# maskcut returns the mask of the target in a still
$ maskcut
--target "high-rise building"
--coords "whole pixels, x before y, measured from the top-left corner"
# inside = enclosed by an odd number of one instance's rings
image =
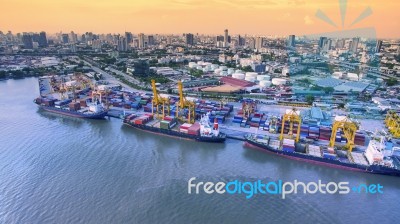
[[[255,49],[256,47],[256,41],[252,36],[249,40],[249,48],[251,49]]]
[[[295,35],[289,35],[288,40],[288,47],[295,47]]]
[[[167,44],[170,45],[172,44],[172,36],[168,36],[167,39]]]
[[[220,42],[224,41],[224,36],[220,36],[222,35],[216,37],[216,41],[218,42],[222,41]]]
[[[375,52],[378,53],[379,53],[382,47],[383,41],[382,40],[378,40],[376,46]]]
[[[323,47],[327,41],[327,37],[320,37],[320,39],[318,45],[318,46],[320,49],[323,48]]]
[[[190,33],[189,33],[185,35],[185,41],[187,46],[192,45],[194,45],[194,35]]]
[[[336,44],[336,48],[342,49],[343,47],[344,49],[345,44],[345,40],[343,39],[339,39],[341,40],[337,40]]]
[[[62,42],[65,44],[69,43],[69,35],[67,34],[62,34]]]
[[[40,47],[47,47],[48,45],[46,34],[46,32],[42,31],[41,33],[40,31],[39,38],[39,42],[38,40],[39,46]]]
[[[69,39],[71,43],[77,43],[77,34],[76,34],[72,31],[71,30]]]
[[[255,48],[258,52],[262,47],[263,49],[263,38],[261,37],[257,37],[255,41]]]
[[[400,55],[400,44],[397,49],[397,55]]]
[[[228,47],[228,35],[229,37],[228,33],[228,29],[225,29],[224,32],[224,47]]]
[[[120,51],[124,52],[128,50],[128,43],[126,38],[121,36],[118,39],[118,41],[117,50]]]
[[[128,44],[131,44],[133,41],[133,34],[130,32],[125,32],[125,37]]]
[[[150,46],[155,45],[155,40],[153,35],[149,35],[148,38],[148,45],[152,45]]]
[[[141,32],[138,36],[138,47],[139,49],[143,49],[147,46],[144,45],[146,44],[145,39],[145,35],[142,33]]]
[[[244,46],[245,44],[245,39],[239,35],[238,36],[238,45],[240,46]]]
[[[33,49],[33,42],[32,37],[31,35],[27,33],[23,33],[22,38],[22,42],[24,46],[25,49]]]
[[[353,38],[351,43],[350,48],[349,50],[354,53],[357,53],[358,46],[359,44],[360,38]]]

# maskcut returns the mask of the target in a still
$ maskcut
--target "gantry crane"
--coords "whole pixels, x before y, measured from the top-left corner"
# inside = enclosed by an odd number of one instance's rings
[[[178,81],[178,85],[179,99],[178,106],[176,112],[176,116],[179,120],[183,121],[187,121],[189,123],[193,124],[195,121],[195,103],[186,99],[183,93],[183,86],[181,81]],[[183,112],[186,107],[188,110],[188,115],[187,120],[184,116],[184,114]]]
[[[170,113],[170,103],[169,98],[163,97],[160,96],[158,92],[156,87],[155,80],[151,80],[152,90],[153,90],[152,109],[152,113],[154,116],[154,107],[156,107],[156,114],[155,114],[157,118],[162,119],[165,117],[165,113],[167,109],[167,111],[168,116]]]
[[[351,120],[347,117],[339,116],[337,116],[333,125],[332,130],[329,146],[330,147],[334,147],[336,136],[338,130],[342,130],[346,139],[347,139],[347,143],[345,147],[348,151],[348,154],[350,154],[355,144],[354,143],[356,131],[359,129],[359,124]]]
[[[255,112],[256,108],[257,107],[255,102],[243,102],[242,105],[243,116],[247,118],[250,117],[251,114]]]
[[[219,100],[220,102],[220,109],[222,109],[224,105],[226,105],[228,103],[228,99],[225,97],[224,97]]]
[[[295,108],[291,109],[293,110],[288,110],[283,116],[282,124],[281,129],[280,140],[283,140],[284,134],[284,127],[287,120],[289,123],[289,130],[288,135],[291,137],[289,138],[293,138],[293,127],[294,123],[297,123],[298,124],[295,141],[298,142],[300,137],[300,133],[301,119],[300,112]]]
[[[389,111],[387,114],[385,121],[385,123],[389,131],[393,136],[395,138],[400,138],[400,116],[394,111]]]

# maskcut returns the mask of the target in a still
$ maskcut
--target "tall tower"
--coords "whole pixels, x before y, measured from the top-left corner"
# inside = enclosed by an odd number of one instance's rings
[[[224,47],[228,47],[228,29],[225,29],[224,32]]]
[[[139,42],[139,47],[138,45],[139,49],[144,49],[145,47],[145,35],[142,33],[141,32],[138,36]]]
[[[263,46],[263,38],[261,37],[257,37],[255,41],[255,47],[258,52]]]
[[[288,47],[295,47],[295,35],[289,35],[288,40]]]

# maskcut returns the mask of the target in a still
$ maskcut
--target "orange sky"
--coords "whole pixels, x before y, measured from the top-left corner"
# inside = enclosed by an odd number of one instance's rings
[[[33,31],[45,31],[52,33],[61,31],[68,32],[72,30],[79,33],[89,31],[100,33],[121,33],[125,31],[149,33],[182,33],[186,32],[211,34],[222,33],[226,27],[234,34],[286,35],[291,34],[299,35],[342,30],[338,0],[32,0],[0,0],[1,11],[0,16],[0,30],[4,32],[10,30],[14,32]],[[373,14],[350,28],[375,27],[378,38],[391,37],[400,37],[400,0],[348,0],[347,14],[344,28],[349,30],[349,25],[357,18],[366,7],[370,6]],[[333,27],[315,17],[316,12],[319,8],[337,24],[338,28]]]

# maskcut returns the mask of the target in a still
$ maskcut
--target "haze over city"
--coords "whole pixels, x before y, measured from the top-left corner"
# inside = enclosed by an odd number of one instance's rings
[[[210,1],[192,0],[113,0],[92,0],[82,1],[78,0],[62,1],[39,0],[35,1],[9,0],[1,0],[2,12],[0,16],[0,29],[4,32],[10,30],[14,32],[20,32],[31,31],[35,32],[44,31],[50,33],[74,31],[80,33],[90,31],[100,33],[121,33],[127,31],[149,33],[187,33],[185,32],[212,34],[220,33],[223,29],[228,28],[233,33],[264,35],[285,35],[294,34],[298,35],[336,31],[367,27],[372,27],[376,29],[378,38],[395,38],[400,37],[400,16],[398,12],[400,1],[390,0],[377,1],[373,0],[348,0],[344,25],[342,28],[339,1],[295,0],[214,0]],[[324,12],[338,27],[335,27],[315,17],[317,10]],[[368,7],[372,10],[371,14],[352,26],[353,21]]]

